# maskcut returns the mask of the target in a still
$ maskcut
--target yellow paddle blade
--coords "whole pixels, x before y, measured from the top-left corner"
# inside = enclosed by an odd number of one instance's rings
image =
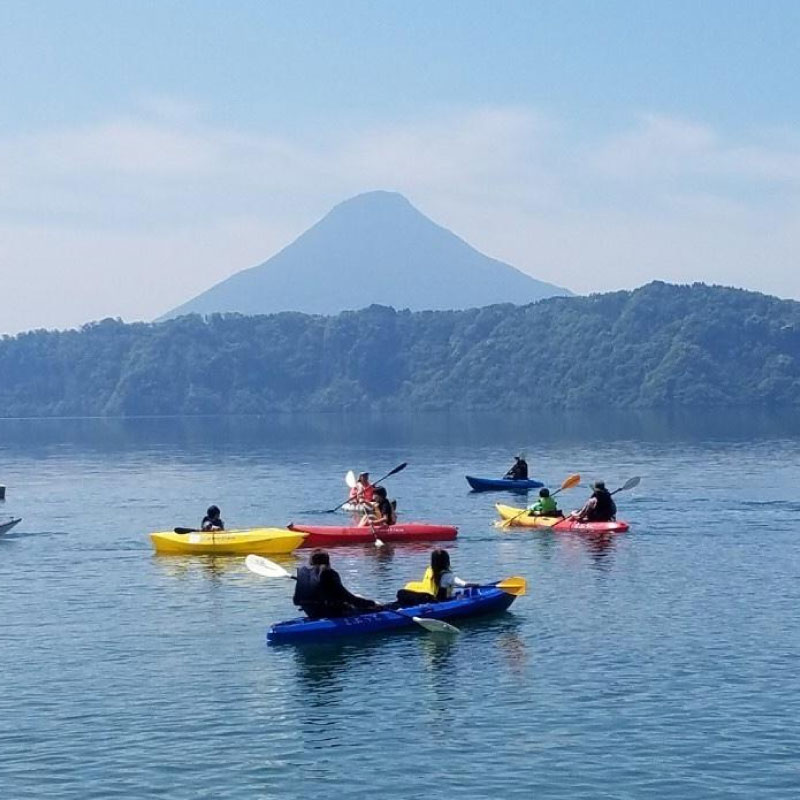
[[[568,476],[561,485],[560,490],[564,490],[572,488],[580,483],[581,478],[580,474],[573,474]]]
[[[522,596],[526,594],[527,587],[527,583],[525,578],[518,576],[514,576],[503,580],[494,585],[499,589],[514,596]]]

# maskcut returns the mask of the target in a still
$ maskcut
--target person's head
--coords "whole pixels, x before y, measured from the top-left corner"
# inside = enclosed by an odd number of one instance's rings
[[[315,549],[311,554],[309,562],[311,566],[330,567],[330,556],[325,550],[319,549]]]
[[[387,499],[387,492],[385,488],[381,486],[377,486],[374,491],[374,495],[382,499]]]
[[[431,552],[431,568],[437,582],[440,575],[444,572],[450,569],[450,559],[448,551],[444,549],[438,548]]]
[[[215,505],[211,505],[207,510],[207,517],[211,519],[215,519],[219,518],[221,512],[220,511],[219,507]]]
[[[548,488],[541,488],[539,492],[539,496],[543,498],[547,498],[550,497],[550,493]]]
[[[599,492],[606,491],[606,486],[603,480],[598,480],[593,483],[593,487],[592,487],[595,492]]]

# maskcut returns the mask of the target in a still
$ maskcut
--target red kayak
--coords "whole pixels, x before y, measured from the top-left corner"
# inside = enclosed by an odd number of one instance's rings
[[[619,533],[629,531],[629,523],[622,521],[596,522],[581,522],[567,517],[553,525],[550,529],[556,532],[563,532],[567,531],[574,532],[605,533]]]
[[[397,524],[390,526],[380,525],[373,528],[366,526],[317,526],[292,523],[287,527],[291,530],[308,534],[301,547],[305,548],[328,547],[338,545],[373,544],[376,536],[383,541],[392,543],[449,540],[457,538],[458,528],[450,526],[420,523]]]

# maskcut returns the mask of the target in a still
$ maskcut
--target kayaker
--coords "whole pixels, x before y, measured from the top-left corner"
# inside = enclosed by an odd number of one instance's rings
[[[519,454],[515,456],[515,461],[511,468],[507,472],[504,476],[505,479],[516,480],[528,480],[528,465],[524,457],[524,454]]]
[[[221,513],[219,507],[215,505],[211,505],[207,510],[206,515],[203,519],[201,525],[201,531],[220,531],[224,530],[224,523],[220,515]]]
[[[611,494],[607,489],[603,481],[598,480],[594,482],[592,486],[593,490],[592,494],[583,507],[571,515],[582,522],[607,522],[615,520],[617,511],[616,505]]]
[[[378,610],[382,608],[372,600],[351,593],[343,585],[339,574],[331,567],[329,554],[325,550],[316,549],[310,554],[309,565],[297,568],[296,581],[293,602],[311,619],[343,617],[371,610]]]
[[[373,502],[374,498],[375,487],[369,482],[369,472],[363,472],[359,474],[355,487],[351,491],[351,499],[360,503],[369,503]]]
[[[360,521],[359,526],[375,525],[392,525],[396,523],[396,518],[395,503],[388,500],[386,489],[382,485],[374,488],[374,500],[370,507]]]
[[[539,492],[539,500],[528,507],[529,516],[563,516],[563,512],[558,509],[557,502],[550,494],[549,488],[542,488]]]
[[[451,569],[449,553],[446,549],[437,548],[431,552],[430,566],[426,570],[421,581],[411,582],[397,592],[397,606],[402,607],[434,602],[442,602],[452,597],[455,586],[467,586],[466,582],[455,576]]]

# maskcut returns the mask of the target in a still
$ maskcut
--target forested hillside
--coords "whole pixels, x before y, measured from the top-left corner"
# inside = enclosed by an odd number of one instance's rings
[[[291,410],[388,409],[513,409],[566,408],[774,407],[800,405],[800,303],[729,288],[652,283],[637,290],[584,297],[556,297],[525,306],[497,305],[464,311],[399,312],[379,306],[329,317],[287,313],[265,316],[190,316],[155,324],[127,324],[109,319],[75,331],[37,331],[0,339],[0,416],[71,415],[252,414]]]

